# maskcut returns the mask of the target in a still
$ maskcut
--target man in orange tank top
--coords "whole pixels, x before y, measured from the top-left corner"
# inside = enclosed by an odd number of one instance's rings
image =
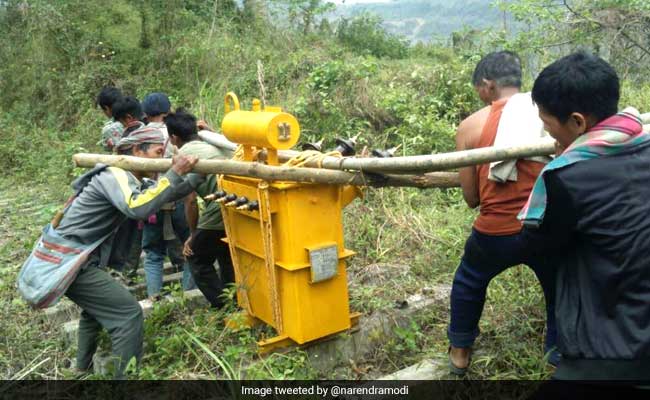
[[[516,217],[528,198],[533,185],[544,164],[536,161],[518,160],[516,164],[517,176],[515,181],[498,182],[488,179],[490,164],[460,168],[460,181],[464,199],[470,208],[480,207],[480,213],[466,242],[463,256],[454,278],[451,295],[451,319],[447,334],[450,341],[449,360],[451,372],[460,375],[464,374],[469,366],[472,347],[479,332],[478,325],[485,301],[487,287],[491,279],[510,267],[525,264],[531,267],[541,283],[546,300],[547,328],[545,352],[554,349],[556,332],[553,307],[554,287],[554,271],[530,257],[520,236],[521,224]],[[521,66],[519,58],[514,53],[502,51],[489,54],[479,62],[474,72],[472,82],[480,98],[487,105],[462,121],[458,128],[456,137],[457,151],[493,146],[504,106],[513,95],[519,93],[521,84]],[[549,359],[552,364],[557,363],[557,352],[553,351]]]

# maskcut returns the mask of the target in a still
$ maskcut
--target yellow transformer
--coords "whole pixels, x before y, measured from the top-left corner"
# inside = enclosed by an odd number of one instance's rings
[[[273,327],[277,333],[276,337],[259,342],[263,351],[295,342],[302,344],[346,330],[356,323],[359,314],[350,314],[347,288],[346,259],[355,253],[344,248],[342,220],[342,209],[359,194],[358,187],[288,182],[269,182],[254,178],[221,176],[219,196],[236,277],[238,303],[253,321],[260,320]],[[278,165],[277,150],[288,149],[297,143],[300,132],[298,121],[293,116],[273,107],[260,108],[259,101],[253,101],[253,111],[240,110],[236,96],[230,92],[226,97],[226,112],[222,124],[222,132],[231,141],[243,145],[243,154],[239,157],[245,161],[252,161],[255,153],[262,149],[266,151],[268,165]]]

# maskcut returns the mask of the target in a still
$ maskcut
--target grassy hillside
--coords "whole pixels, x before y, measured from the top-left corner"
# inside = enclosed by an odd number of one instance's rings
[[[31,310],[20,298],[15,288],[16,274],[42,228],[69,193],[69,181],[82,172],[71,164],[71,155],[80,151],[101,152],[96,144],[104,117],[92,101],[102,85],[113,84],[140,98],[151,90],[169,93],[174,106],[185,106],[217,127],[223,114],[222,96],[229,90],[238,93],[245,109],[264,91],[267,104],[279,105],[299,118],[303,142],[325,138],[325,148],[331,148],[335,138],[359,135],[360,147],[384,148],[401,145],[400,154],[423,154],[453,150],[456,125],[481,105],[470,84],[470,75],[481,54],[504,45],[501,41],[468,53],[432,44],[411,47],[370,23],[352,21],[341,31],[322,22],[305,33],[303,29],[280,29],[275,21],[225,0],[219,0],[219,7],[201,0],[134,2],[12,0],[0,2],[0,124],[0,169],[0,333],[0,379],[72,378],[75,347],[65,343],[59,326],[43,321],[43,313]],[[349,265],[351,305],[368,316],[381,309],[391,309],[410,294],[425,293],[432,287],[450,284],[476,211],[467,209],[458,190],[372,189],[345,210],[344,221],[347,246],[357,252]],[[223,317],[233,309],[216,312],[205,308],[191,309],[181,301],[158,304],[146,322],[145,355],[140,370],[132,372],[135,379],[174,379],[225,378],[244,371],[247,360],[258,359],[254,340],[271,333],[263,329],[235,332],[225,329]],[[550,375],[542,355],[544,312],[542,295],[533,273],[519,266],[498,277],[491,285],[470,378],[540,379]],[[446,327],[449,317],[447,303],[442,302],[429,312],[414,317],[411,324],[371,355],[353,364],[344,359],[335,371],[315,372],[301,350],[272,355],[246,374],[258,378],[375,378],[427,358],[445,359],[447,346]],[[493,19],[484,1],[450,3],[414,0],[400,3],[404,19],[435,15],[432,29],[454,19],[479,26]],[[650,112],[647,78],[624,82],[624,103]],[[387,273],[379,284],[364,284],[368,271],[379,268]],[[264,80],[260,84],[258,62],[262,63]],[[106,351],[110,344],[104,337],[101,348]],[[179,299],[179,287],[170,290]],[[537,59],[547,63],[544,52]]]

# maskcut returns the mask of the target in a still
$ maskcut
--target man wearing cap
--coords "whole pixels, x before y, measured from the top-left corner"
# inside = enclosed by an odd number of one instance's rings
[[[173,265],[177,268],[183,268],[183,276],[182,283],[185,291],[196,287],[185,259],[182,254],[182,243],[186,241],[190,233],[185,217],[183,201],[166,203],[159,211],[148,218],[143,230],[142,247],[145,252],[144,267],[148,296],[153,299],[158,299],[163,285],[164,257],[167,252]],[[147,127],[160,130],[165,137],[164,150],[164,158],[172,157],[174,146],[170,143],[164,118],[170,111],[171,103],[168,97],[163,93],[155,92],[147,95],[142,102],[142,108],[148,120]]]
[[[148,123],[147,126],[154,127],[162,131],[166,139],[165,148],[165,157],[171,157],[174,152],[173,146],[169,141],[168,131],[164,121],[165,116],[171,111],[171,102],[166,94],[159,92],[154,92],[147,95],[142,102],[142,109],[146,117]]]
[[[196,157],[178,156],[173,158],[171,169],[152,186],[142,189],[145,173],[128,171],[115,167],[98,166],[73,182],[73,188],[83,190],[68,207],[55,232],[64,238],[81,243],[91,243],[113,231],[128,218],[143,219],[156,212],[164,203],[185,197],[204,181],[202,175],[190,174],[185,178],[181,177],[190,172],[197,161]],[[79,325],[78,338],[77,368],[81,371],[90,370],[100,331],[103,327],[108,331],[112,344],[115,377],[122,377],[127,364],[133,359],[139,361],[142,352],[143,338],[143,314],[138,302],[129,291],[112,278],[104,269],[129,238],[121,237],[115,241],[116,234],[112,233],[90,256],[65,294],[82,309]],[[145,127],[120,140],[116,147],[117,153],[148,158],[159,158],[163,155],[164,136],[160,130]]]

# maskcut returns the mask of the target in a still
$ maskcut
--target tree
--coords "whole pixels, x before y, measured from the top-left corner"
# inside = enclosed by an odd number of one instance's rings
[[[325,0],[271,0],[288,8],[290,20],[294,21],[297,19],[301,20],[301,27],[304,34],[310,33],[314,27],[318,25],[316,22],[317,18],[322,15],[335,9],[335,4]]]
[[[646,0],[520,0],[510,1],[500,0],[496,3],[503,10],[511,13],[523,28],[514,40],[506,45],[521,51],[532,50],[540,54],[548,53],[554,56],[579,48],[586,48],[606,59],[624,73],[639,76],[648,70],[648,61],[650,57],[650,3]]]

